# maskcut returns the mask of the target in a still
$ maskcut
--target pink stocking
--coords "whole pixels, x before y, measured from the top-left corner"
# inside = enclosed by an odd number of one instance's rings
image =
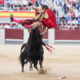
[[[21,20],[17,20],[13,18],[13,21],[17,23],[21,23]]]
[[[29,25],[24,25],[24,27],[28,28],[32,28],[33,24]]]

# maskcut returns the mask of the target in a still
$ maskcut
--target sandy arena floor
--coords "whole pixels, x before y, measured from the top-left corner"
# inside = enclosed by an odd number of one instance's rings
[[[80,45],[78,44],[74,45],[55,45],[56,51],[55,49],[55,53],[52,54],[48,53],[45,49],[44,63],[44,65],[43,63],[45,69],[47,69],[47,73],[45,74],[39,74],[34,68],[32,72],[30,71],[29,70],[29,64],[25,65],[25,73],[21,73],[21,67],[20,63],[18,59],[20,54],[19,52],[20,52],[21,45],[0,45],[0,80],[58,80],[58,77],[65,76],[67,77],[63,80],[80,80]]]

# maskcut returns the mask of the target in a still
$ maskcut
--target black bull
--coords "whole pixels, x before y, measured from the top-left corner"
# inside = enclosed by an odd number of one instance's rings
[[[24,72],[24,63],[25,65],[28,61],[30,64],[30,71],[32,68],[32,64],[33,64],[35,69],[38,70],[39,70],[37,66],[37,65],[39,61],[40,67],[40,69],[43,69],[42,62],[43,64],[43,56],[44,52],[42,44],[42,35],[41,37],[40,32],[38,28],[35,29],[34,28],[30,34],[28,41],[28,43],[23,45],[22,45],[21,49],[20,60],[22,67],[22,72]]]

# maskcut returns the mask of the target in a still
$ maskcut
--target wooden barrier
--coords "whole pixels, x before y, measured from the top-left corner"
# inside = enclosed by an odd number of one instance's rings
[[[23,30],[17,29],[5,29],[5,39],[23,39]]]
[[[42,38],[48,40],[49,45],[50,44],[54,44],[55,41],[59,40],[62,41],[60,40],[64,41],[62,40],[67,41],[67,40],[70,41],[68,40],[75,41],[75,40],[78,41],[80,40],[80,30],[57,30],[59,29],[52,31],[54,30],[51,30],[47,31],[50,33],[48,33]],[[13,40],[18,41],[19,40],[23,41],[23,43],[27,42],[28,40],[29,34],[27,30],[28,29],[19,30],[21,29],[7,29],[1,28],[0,31],[0,43],[5,44],[5,41],[8,40]],[[55,31],[55,32],[54,33],[54,31]]]
[[[23,41],[21,42],[26,43],[27,42],[29,37],[29,33],[27,29],[25,28],[21,30],[19,29],[10,29],[0,28],[0,42],[1,44],[5,44],[6,41],[12,41],[10,42],[15,41]],[[43,38],[44,40],[47,39],[48,39],[48,31]]]
[[[55,40],[80,40],[80,30],[56,30],[55,33]]]

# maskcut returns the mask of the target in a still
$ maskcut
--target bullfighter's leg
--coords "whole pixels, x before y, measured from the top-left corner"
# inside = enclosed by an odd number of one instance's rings
[[[33,24],[27,25],[25,23],[24,27],[27,28],[32,28]]]
[[[33,69],[32,65],[32,61],[30,61],[30,71],[34,70]]]
[[[23,20],[15,19],[12,14],[10,16],[10,20],[11,22],[15,22],[23,25],[24,27],[24,24],[29,25],[33,24],[34,20],[35,19],[30,19],[32,20],[28,19]]]
[[[25,24],[24,27],[29,28],[35,29],[37,27],[41,25],[41,23],[37,21],[38,22],[35,22],[29,25]]]
[[[10,18],[11,23],[12,22],[21,23],[21,20],[18,20],[14,19],[13,15],[11,13]]]

